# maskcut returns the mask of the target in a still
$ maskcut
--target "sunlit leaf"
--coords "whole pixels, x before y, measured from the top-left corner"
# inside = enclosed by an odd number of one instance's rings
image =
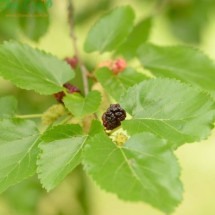
[[[186,84],[180,83],[179,81],[167,79],[155,79],[153,80],[143,81],[143,82],[129,89],[126,94],[122,98],[120,104],[133,118],[132,120],[127,120],[123,122],[123,127],[128,130],[132,134],[139,133],[145,131],[151,132],[160,137],[168,140],[173,148],[185,143],[199,141],[208,137],[212,129],[215,115],[215,102],[211,97],[197,89],[193,88]]]
[[[38,174],[41,182],[44,187],[49,191],[57,186],[81,161],[81,154],[82,148],[87,137],[82,135],[80,127],[76,125],[59,125],[48,130],[42,137],[42,141],[39,146],[41,150],[38,162]]]
[[[143,201],[167,213],[171,213],[180,202],[182,198],[182,186],[179,180],[179,168],[175,156],[169,148],[164,140],[159,139],[152,134],[148,133],[142,133],[134,135],[127,141],[123,147],[117,147],[105,133],[100,133],[90,139],[84,150],[84,165],[86,170],[93,178],[101,188],[114,193],[119,197],[126,200],[135,201]]]
[[[18,87],[29,90],[34,90],[39,93],[44,94],[52,94],[59,91],[63,90],[63,84],[74,77],[74,73],[66,62],[61,61],[55,57],[42,51],[37,50],[32,48],[27,45],[21,44],[17,42],[6,42],[0,46],[0,75],[9,80]]]

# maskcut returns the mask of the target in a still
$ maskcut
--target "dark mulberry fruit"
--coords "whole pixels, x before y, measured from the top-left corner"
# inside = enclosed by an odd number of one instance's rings
[[[70,94],[75,93],[77,93],[75,92],[80,93],[80,90],[75,86],[69,83],[65,83],[63,86],[68,90],[66,91]],[[58,102],[63,103],[63,98],[65,95],[66,94],[62,91],[60,92],[59,92],[55,94],[54,95],[54,96]]]
[[[112,130],[117,127],[121,125],[121,121],[122,121],[126,118],[126,114],[125,110],[121,108],[119,104],[112,104],[102,116],[102,119],[104,127],[108,130]]]

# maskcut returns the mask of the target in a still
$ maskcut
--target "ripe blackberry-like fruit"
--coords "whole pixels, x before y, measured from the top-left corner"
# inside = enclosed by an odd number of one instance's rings
[[[63,86],[68,90],[66,91],[70,94],[75,93],[77,93],[75,92],[80,93],[80,90],[75,86],[69,83],[65,83]],[[63,98],[65,95],[65,94],[62,90],[61,92],[55,93],[54,96],[58,102],[63,103]]]
[[[121,105],[117,104],[111,104],[109,108],[107,110],[102,116],[102,119],[104,127],[108,130],[112,130],[117,127],[121,125],[121,121],[123,121],[126,117],[126,113],[124,109],[119,106]]]

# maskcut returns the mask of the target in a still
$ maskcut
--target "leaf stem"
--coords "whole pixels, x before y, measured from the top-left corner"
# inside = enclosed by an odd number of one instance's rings
[[[64,118],[61,122],[61,124],[65,124],[72,119],[73,116],[72,115],[68,115],[68,116]]]
[[[79,62],[82,75],[82,77],[84,88],[84,94],[87,95],[89,91],[89,87],[88,78],[87,76],[88,72],[80,56],[79,50],[77,44],[77,38],[75,34],[74,27],[74,9],[73,2],[72,0],[68,0],[68,20],[70,28],[70,35],[72,39],[74,51],[75,52],[75,56],[77,57]]]
[[[28,115],[15,115],[16,118],[28,119],[33,118],[40,118],[44,115],[42,114],[32,114]]]

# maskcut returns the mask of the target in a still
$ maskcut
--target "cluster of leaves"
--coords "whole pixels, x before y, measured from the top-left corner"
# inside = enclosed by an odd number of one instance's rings
[[[17,42],[6,42],[0,46],[0,75],[22,89],[31,90],[44,95],[51,95],[60,91],[65,91],[64,104],[68,112],[78,119],[78,123],[65,123],[64,119],[60,122],[51,124],[45,131],[38,130],[39,125],[32,121],[16,117],[17,100],[12,97],[4,97],[0,99],[0,192],[28,177],[37,173],[43,187],[49,191],[53,189],[78,165],[82,164],[85,170],[97,183],[101,188],[116,194],[121,198],[126,200],[137,201],[141,200],[166,213],[171,213],[181,201],[183,188],[180,179],[180,170],[174,150],[186,143],[196,142],[207,138],[213,128],[215,117],[215,86],[213,82],[215,78],[215,65],[208,57],[198,50],[186,46],[162,47],[147,43],[151,25],[152,18],[148,17],[135,24],[135,14],[132,8],[128,6],[124,6],[115,9],[101,17],[89,31],[84,46],[85,51],[89,53],[96,51],[101,53],[112,52],[113,56],[122,55],[128,62],[134,58],[138,59],[143,68],[140,72],[136,68],[128,67],[122,72],[116,75],[109,68],[99,68],[95,70],[94,75],[110,98],[120,104],[130,116],[122,123],[122,127],[130,137],[123,145],[118,146],[105,132],[100,120],[93,120],[88,132],[84,131],[81,122],[87,116],[101,112],[101,92],[91,90],[85,97],[77,93],[69,95],[62,85],[67,82],[74,79],[75,73],[66,62],[62,61],[51,55]],[[146,76],[145,68],[151,72],[151,77]]]
[[[47,32],[49,25],[49,19],[48,8],[51,6],[52,2],[51,0],[45,1],[39,0],[41,1],[35,0],[19,0],[15,1],[9,0],[2,0],[0,3],[0,40],[13,39],[18,38],[20,31],[27,37],[33,41],[37,41]]]
[[[181,40],[188,43],[200,43],[202,39],[202,33],[210,19],[210,17],[214,12],[214,0],[186,0],[188,1],[174,0],[169,1],[167,0],[136,0],[137,4],[144,8],[145,6],[152,5],[159,9],[165,9],[162,11],[170,27],[170,29],[175,36]],[[19,0],[15,1],[9,0],[3,0],[0,4],[0,31],[1,33],[0,40],[15,38],[19,37],[19,28],[25,36],[34,41],[38,41],[47,31],[49,27],[49,15],[48,10],[53,4],[52,0],[43,1],[35,0]],[[75,24],[80,25],[90,19],[91,19],[100,12],[111,8],[114,4],[114,0],[99,0],[94,2],[90,5],[87,5],[78,12],[75,18]]]

